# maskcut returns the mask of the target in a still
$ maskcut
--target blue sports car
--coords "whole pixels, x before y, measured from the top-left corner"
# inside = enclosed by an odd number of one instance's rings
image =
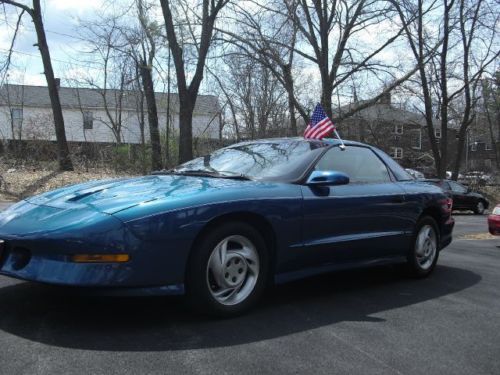
[[[103,293],[140,294],[186,294],[189,301],[203,311],[223,316],[241,313],[254,304],[270,282],[281,283],[323,272],[354,267],[406,262],[409,270],[418,277],[427,276],[434,270],[440,250],[451,242],[454,221],[451,216],[452,202],[439,187],[416,181],[382,151],[361,143],[347,142],[345,149],[335,140],[311,140],[290,138],[259,140],[232,145],[186,163],[174,169],[143,177],[92,182],[66,187],[26,199],[0,213],[0,274],[31,281],[83,287]]]

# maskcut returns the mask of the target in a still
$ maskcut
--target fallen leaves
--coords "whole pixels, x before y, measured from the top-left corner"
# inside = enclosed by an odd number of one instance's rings
[[[475,233],[473,234],[467,234],[460,237],[459,239],[472,240],[481,240],[498,239],[498,237],[496,236],[494,236],[488,233]]]
[[[32,168],[19,169],[14,169],[0,164],[0,200],[17,200],[68,185],[70,185],[93,180],[106,179],[130,176],[130,174],[122,174],[108,170],[100,169],[93,169],[87,171],[77,170],[69,172],[62,172],[51,170],[40,170]]]

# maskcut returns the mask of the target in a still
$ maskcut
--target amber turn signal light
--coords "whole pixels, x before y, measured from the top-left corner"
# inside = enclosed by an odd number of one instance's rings
[[[130,256],[127,254],[79,254],[71,256],[72,261],[79,263],[121,263],[130,261]]]

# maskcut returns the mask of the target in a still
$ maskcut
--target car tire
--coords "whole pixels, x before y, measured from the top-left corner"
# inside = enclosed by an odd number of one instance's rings
[[[474,209],[474,213],[478,215],[480,215],[484,214],[485,209],[485,205],[483,201],[478,201]]]
[[[241,222],[232,222],[223,224],[206,232],[195,244],[188,263],[186,278],[186,295],[190,306],[199,312],[220,317],[230,317],[239,315],[251,308],[257,301],[262,294],[266,286],[269,272],[269,255],[265,240],[255,228],[248,224]]]
[[[411,276],[419,278],[427,277],[429,275],[433,272],[439,256],[439,234],[438,227],[435,220],[429,216],[425,216],[419,220],[416,224],[407,258],[408,267]]]

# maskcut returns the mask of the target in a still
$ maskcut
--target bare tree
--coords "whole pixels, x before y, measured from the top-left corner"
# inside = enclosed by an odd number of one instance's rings
[[[229,55],[240,54],[252,59],[257,63],[266,67],[274,76],[287,92],[289,119],[289,134],[294,135],[298,134],[296,115],[297,110],[304,121],[308,122],[308,114],[297,98],[293,72],[298,29],[295,23],[291,21],[281,0],[276,0],[263,4],[254,4],[252,12],[245,6],[234,5],[233,16],[238,25],[238,32],[225,29],[217,29],[226,36],[223,40],[236,46],[237,50],[228,51]]]
[[[474,112],[479,98],[474,96],[480,86],[483,75],[490,65],[497,60],[500,55],[497,39],[498,35],[496,26],[500,17],[495,9],[495,3],[489,5],[486,0],[479,0],[472,2],[465,0],[458,0],[458,19],[459,37],[462,55],[459,61],[462,85],[450,95],[449,101],[453,101],[455,97],[462,95],[465,103],[458,133],[458,145],[453,167],[453,179],[457,180],[461,163],[468,128],[476,116]]]
[[[281,84],[266,66],[255,62],[252,58],[240,55],[230,55],[225,59],[229,70],[224,73],[227,77],[225,88],[231,98],[231,102],[241,117],[244,128],[239,129],[240,134],[245,138],[263,138],[269,136],[284,136],[287,132],[287,107],[286,93]]]
[[[21,17],[24,12],[29,14],[34,24],[37,37],[37,45],[39,49],[44,69],[44,74],[46,78],[52,110],[55,129],[55,133],[57,142],[57,149],[59,169],[63,171],[73,170],[73,166],[70,155],[66,137],[64,122],[59,94],[58,87],[55,77],[44,27],[40,0],[32,0],[32,8],[26,5],[15,1],[7,0],[0,0],[0,4],[7,4],[21,9]]]
[[[485,16],[481,11],[486,0],[471,2],[464,0],[444,0],[442,2],[418,0],[401,3],[393,0],[394,9],[396,9],[403,24],[410,49],[418,66],[419,80],[428,136],[434,159],[437,175],[444,179],[449,164],[448,149],[450,143],[448,138],[449,110],[460,102],[460,111],[454,110],[455,114],[460,113],[457,151],[455,156],[453,178],[457,178],[464,146],[467,129],[474,117],[472,113],[475,103],[473,96],[475,88],[485,69],[499,55],[492,50],[493,38],[484,39],[485,53],[475,50],[473,46],[480,24],[478,23],[479,17]],[[437,125],[440,129],[441,140],[434,135]],[[432,52],[436,45],[440,45],[439,51]],[[472,72],[471,62],[475,66]],[[453,89],[449,89],[451,83]]]
[[[143,90],[146,101],[150,134],[151,148],[152,149],[151,156],[152,156],[151,165],[153,170],[160,170],[162,166],[161,146],[157,108],[153,80],[153,65],[156,54],[156,41],[159,34],[159,27],[156,23],[149,20],[148,13],[150,6],[143,0],[136,0],[136,5],[138,12],[138,16],[141,36],[140,41],[140,53],[136,54],[140,75],[142,79]]]
[[[199,6],[193,4],[184,0],[173,1],[169,0],[161,0],[161,4],[169,47],[171,51],[176,73],[179,98],[179,122],[180,126],[179,155],[179,162],[184,162],[193,158],[192,123],[194,108],[204,73],[206,61],[209,49],[212,43],[215,23],[219,13],[227,4],[230,0],[202,0]],[[180,6],[184,13],[193,15],[190,17],[185,17],[184,21],[191,37],[194,48],[191,52],[195,67],[191,81],[188,85],[189,65],[187,61],[186,47],[183,40],[179,36],[179,26],[175,23],[173,13]]]
[[[334,91],[356,74],[363,71],[377,71],[384,66],[375,60],[376,56],[395,41],[402,33],[402,28],[376,46],[369,45],[364,51],[351,44],[357,34],[375,24],[387,19],[391,13],[391,9],[388,3],[374,0],[321,1],[311,0],[283,0],[286,5],[288,16],[295,24],[303,40],[295,49],[295,53],[317,66],[320,74],[321,84],[321,102],[328,115],[332,117],[332,98]]]
[[[483,79],[481,83],[482,103],[482,110],[484,112],[488,126],[490,141],[495,152],[496,165],[497,169],[500,169],[500,157],[499,153],[500,131],[500,71],[496,71],[494,77],[489,79]]]
[[[133,63],[128,55],[120,50],[128,43],[122,36],[122,29],[117,16],[106,16],[84,24],[80,29],[80,33],[90,47],[88,54],[100,64],[99,74],[95,74],[95,68],[81,77],[82,83],[94,89],[101,98],[105,114],[104,118],[100,117],[95,118],[111,130],[118,145],[123,141],[122,137],[124,109],[123,107],[127,89],[133,80],[134,69],[132,67]]]

